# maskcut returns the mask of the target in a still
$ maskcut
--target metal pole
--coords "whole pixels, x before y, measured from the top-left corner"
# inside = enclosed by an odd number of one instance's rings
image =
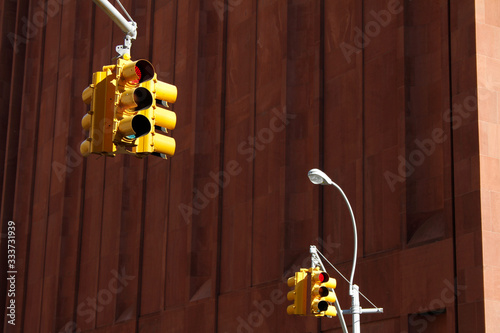
[[[105,0],[92,0],[117,24],[124,33],[132,36],[136,33],[136,28],[128,21],[123,16],[109,1]]]
[[[359,333],[361,332],[360,327],[360,317],[361,311],[359,299],[359,288],[357,285],[353,285],[351,291],[352,303],[351,307],[352,319],[352,332],[355,333]]]

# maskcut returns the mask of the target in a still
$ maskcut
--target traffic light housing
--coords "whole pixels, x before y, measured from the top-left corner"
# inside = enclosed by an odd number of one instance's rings
[[[307,295],[308,269],[301,269],[300,271],[295,273],[295,275],[289,278],[287,282],[289,287],[293,288],[287,295],[287,300],[294,302],[286,308],[289,315],[307,315]]]
[[[336,316],[337,312],[335,308],[331,303],[334,303],[336,300],[336,296],[334,291],[332,290],[336,288],[336,281],[334,278],[330,278],[326,272],[321,271],[317,268],[313,268],[315,269],[311,269],[311,300],[310,311],[312,315],[319,316]]]
[[[115,92],[114,115],[115,129],[113,139],[117,152],[134,154],[133,150],[137,143],[137,139],[149,133],[152,127],[151,121],[144,115],[139,112],[148,109],[153,105],[153,95],[149,90],[141,86],[142,83],[151,80],[154,74],[154,68],[149,62],[145,60],[132,61],[128,59],[118,59],[115,71],[116,77]]]
[[[114,147],[112,142],[113,132],[113,107],[114,89],[112,77],[112,67],[106,66],[102,70],[93,74],[92,84],[83,91],[82,96],[84,103],[89,104],[90,108],[82,119],[82,128],[90,133],[88,138],[81,143],[80,150],[81,154],[86,157],[92,153],[97,154],[113,156]]]
[[[130,60],[130,56],[126,54],[123,58],[119,58],[116,65],[104,66],[102,71],[94,73],[92,84],[82,92],[82,98],[85,103],[90,105],[90,109],[82,120],[82,128],[89,131],[89,136],[81,145],[80,149],[83,156],[87,156],[92,153],[110,156],[117,154],[130,154],[140,158],[150,154],[158,155],[164,158],[175,155],[175,140],[171,137],[165,135],[166,131],[174,129],[176,124],[176,117],[175,113],[163,107],[168,107],[168,103],[175,103],[177,96],[177,87],[158,80],[154,68],[150,62],[142,59],[135,61]]]
[[[175,103],[177,96],[177,90],[176,86],[158,80],[155,72],[152,80],[143,83],[140,85],[152,93],[153,101],[152,106],[142,112],[150,121],[152,125],[150,132],[137,140],[137,145],[135,148],[135,154],[142,155],[152,154],[164,158],[175,155],[176,142],[173,138],[166,135],[167,131],[175,128],[177,119],[175,113],[167,109],[171,103]]]

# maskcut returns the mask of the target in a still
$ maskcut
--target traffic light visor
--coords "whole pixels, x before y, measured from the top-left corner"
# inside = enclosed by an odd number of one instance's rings
[[[144,82],[150,80],[154,77],[154,68],[150,62],[146,60],[136,60],[138,61],[128,63],[124,66],[121,75],[121,79],[126,82],[130,82],[136,84]]]
[[[174,141],[176,140],[171,137],[160,134],[156,134],[154,137],[154,150],[156,153],[165,154],[169,156],[173,156],[175,152],[176,146],[176,142]]]
[[[314,272],[313,275],[313,282],[317,282],[324,283],[328,281],[329,279],[329,275],[325,272]]]
[[[130,109],[134,111],[138,111],[150,108],[152,106],[153,98],[151,92],[147,89],[142,87],[138,87],[140,88],[131,89],[124,91],[121,95],[120,100],[120,104],[122,108]]]
[[[82,93],[82,99],[84,103],[88,105],[91,103],[94,90],[93,86],[88,86]]]
[[[91,115],[87,113],[83,118],[82,117],[81,124],[83,129],[88,131],[89,130],[90,130],[92,123],[92,119]]]
[[[90,141],[88,140],[86,140],[82,142],[80,146],[80,152],[82,156],[86,157],[90,155],[91,145]]]
[[[156,83],[156,99],[166,101],[169,103],[175,103],[177,98],[177,87],[174,85],[169,84],[158,80]]]
[[[171,111],[164,109],[160,107],[157,107],[155,113],[155,125],[158,126],[163,127],[170,130],[174,129],[176,125],[177,118],[175,113]]]
[[[120,133],[124,136],[129,139],[135,139],[140,137],[150,132],[151,130],[151,124],[148,118],[142,115],[134,115],[136,116],[127,117],[120,121],[118,129]]]
[[[122,88],[119,89],[124,89],[124,87],[130,87],[136,86],[140,83],[150,80],[154,77],[155,71],[154,67],[149,61],[145,60],[138,60],[124,64],[121,72],[119,81],[118,86]]]

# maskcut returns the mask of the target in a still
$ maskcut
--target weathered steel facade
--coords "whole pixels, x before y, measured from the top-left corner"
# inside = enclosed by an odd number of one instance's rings
[[[1,294],[4,332],[341,332],[338,320],[287,316],[286,278],[299,268],[308,265],[309,245],[314,244],[348,277],[352,265],[353,236],[349,213],[335,188],[310,184],[306,172],[317,166],[342,187],[353,205],[359,233],[358,264],[354,282],[385,313],[361,316],[363,332],[497,332],[500,320],[499,259],[500,138],[497,94],[500,90],[500,7],[497,0],[195,0],[121,1],[138,24],[138,38],[132,45],[132,59],[150,59],[160,79],[178,86],[175,157],[165,160],[151,156],[142,160],[129,156],[81,158],[78,147],[85,137],[80,121],[87,107],[81,100],[82,90],[90,83],[92,73],[111,63],[115,46],[123,42],[123,33],[89,0],[0,0],[1,30],[0,148],[1,202]],[[15,326],[9,324],[8,235],[9,220],[15,224]],[[330,269],[338,281],[337,293],[343,308],[349,307],[348,284]]]

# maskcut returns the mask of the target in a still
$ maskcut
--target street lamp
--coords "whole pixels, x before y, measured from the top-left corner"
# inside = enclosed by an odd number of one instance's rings
[[[311,169],[308,173],[308,177],[313,184],[329,185],[333,185],[339,190],[345,201],[348,207],[351,217],[353,227],[354,235],[354,251],[353,262],[349,284],[350,284],[350,293],[352,292],[353,286],[353,280],[357,258],[357,229],[354,214],[351,206],[347,197],[344,192],[340,187],[340,186],[335,183],[322,171],[318,169]]]
[[[308,177],[313,184],[332,185],[339,190],[347,205],[351,216],[354,234],[354,251],[353,262],[349,284],[349,294],[351,297],[351,309],[342,311],[343,314],[352,314],[353,329],[353,333],[360,333],[360,313],[379,313],[383,312],[383,308],[365,309],[361,309],[359,301],[359,287],[353,283],[354,274],[357,260],[357,229],[353,211],[348,199],[343,190],[335,183],[322,171],[318,169],[311,169],[308,173]]]

